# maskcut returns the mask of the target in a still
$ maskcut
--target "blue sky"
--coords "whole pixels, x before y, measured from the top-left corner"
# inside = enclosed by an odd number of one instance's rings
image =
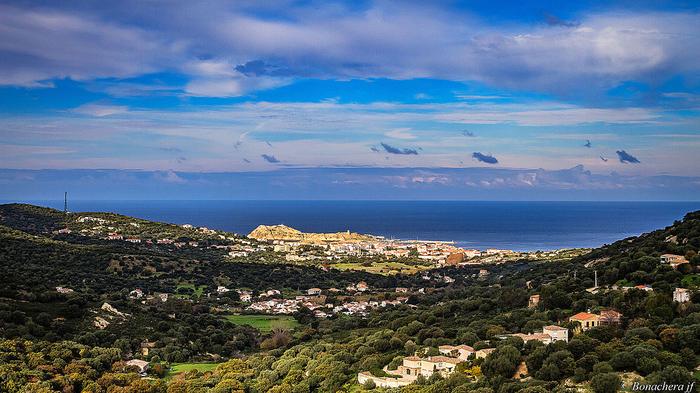
[[[674,178],[673,185],[644,193],[646,199],[678,199],[670,193],[679,192],[691,199],[700,189],[700,51],[700,5],[691,1],[553,2],[387,2],[168,2],[65,3],[16,1],[0,3],[0,168],[5,169],[0,184],[25,190],[27,198],[42,194],[19,186],[28,173],[82,174],[100,169],[175,175],[177,184],[205,173],[278,173],[262,177],[273,184],[292,170],[317,171],[319,178],[335,181],[328,168],[343,168],[360,191],[372,184],[390,195],[413,186],[405,181],[377,183],[376,179],[417,178],[427,169],[441,173],[429,198],[489,195],[490,190],[545,200],[555,189],[559,198],[574,199],[603,190],[633,191],[631,179]],[[299,180],[308,193],[322,198],[331,185]],[[576,180],[552,181],[563,171],[573,168]],[[90,186],[74,177],[73,186],[89,197]],[[175,177],[155,175],[148,181],[167,182]],[[158,187],[139,197],[161,197]],[[477,175],[473,168],[492,168]]]

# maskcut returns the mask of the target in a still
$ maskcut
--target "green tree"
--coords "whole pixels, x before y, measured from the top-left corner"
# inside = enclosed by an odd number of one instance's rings
[[[492,378],[499,376],[506,378],[511,378],[520,362],[521,353],[516,348],[510,345],[504,345],[500,347],[486,358],[482,366],[482,371],[487,377]]]
[[[619,376],[615,373],[604,373],[595,375],[591,380],[591,387],[595,393],[614,393],[618,391],[621,387],[621,380]]]

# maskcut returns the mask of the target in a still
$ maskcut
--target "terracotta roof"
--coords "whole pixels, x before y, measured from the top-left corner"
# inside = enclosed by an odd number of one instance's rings
[[[467,345],[459,345],[455,346],[449,345],[442,345],[438,347],[441,350],[460,350],[458,349],[464,350],[470,352],[474,352],[474,348],[471,347]]]
[[[426,359],[426,361],[435,362],[442,362],[456,364],[460,362],[459,360],[454,358],[443,356],[433,356]]]
[[[527,339],[530,340],[551,340],[551,336],[549,334],[543,333],[534,333],[536,334],[531,334],[526,336]]]
[[[581,312],[569,318],[572,320],[582,320],[595,319],[599,317],[597,315],[586,312]]]
[[[619,312],[614,310],[604,310],[600,312],[601,316],[612,317],[620,317],[623,315]]]
[[[566,330],[568,329],[555,325],[548,325],[550,326],[545,326],[544,329],[549,330],[557,330],[561,331]]]
[[[404,360],[415,361],[420,361],[421,359],[420,357],[416,356],[407,356],[409,357],[405,357]]]

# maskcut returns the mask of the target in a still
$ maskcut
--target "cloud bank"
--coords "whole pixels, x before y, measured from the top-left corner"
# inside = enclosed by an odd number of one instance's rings
[[[362,199],[395,199],[524,200],[671,200],[700,201],[700,176],[624,176],[619,174],[595,175],[580,165],[564,170],[477,168],[286,168],[275,171],[202,173],[171,171],[86,170],[16,170],[0,169],[0,200],[53,200],[62,198],[64,191],[68,191],[72,198],[81,199]]]
[[[650,82],[700,70],[700,53],[686,49],[700,47],[696,26],[700,25],[700,14],[674,11],[584,12],[575,23],[549,14],[544,24],[518,23],[489,24],[479,15],[463,9],[413,3],[377,2],[355,7],[339,4],[284,4],[275,6],[274,11],[285,18],[269,18],[271,10],[266,4],[210,2],[194,2],[166,9],[133,1],[124,1],[97,8],[75,3],[46,3],[41,6],[1,5],[0,13],[0,51],[4,60],[0,66],[0,84],[23,86],[47,85],[54,78],[90,79],[110,77],[120,78],[173,70],[187,75],[191,80],[185,88],[189,94],[203,96],[235,96],[288,83],[293,78],[435,78],[453,80],[475,80],[507,88],[527,89],[564,95],[579,89],[585,94],[597,94],[624,81],[633,80]]]

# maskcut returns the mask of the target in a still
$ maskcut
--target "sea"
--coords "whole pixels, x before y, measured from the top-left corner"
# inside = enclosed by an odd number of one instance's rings
[[[349,231],[407,240],[429,240],[454,241],[459,247],[480,249],[495,248],[521,251],[548,250],[563,248],[595,247],[671,225],[690,211],[700,210],[700,202],[539,202],[446,201],[300,201],[166,200],[162,201],[150,200],[69,200],[69,210],[75,212],[108,211],[155,221],[200,226],[243,234],[247,234],[260,224],[283,224],[305,232],[326,232]],[[24,201],[42,206],[63,209],[63,201]]]

